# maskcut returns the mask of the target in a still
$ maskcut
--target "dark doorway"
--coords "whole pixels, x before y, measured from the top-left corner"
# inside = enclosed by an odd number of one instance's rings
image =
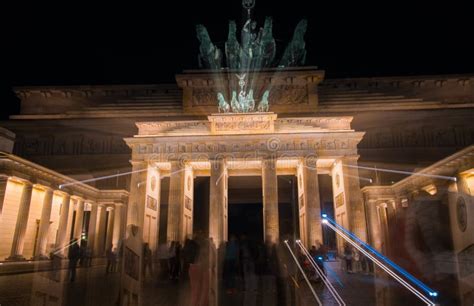
[[[332,180],[329,175],[318,175],[319,187],[320,194],[321,214],[325,214],[331,219],[335,220],[335,214],[334,210],[333,197]],[[335,249],[337,245],[336,238],[336,233],[328,227],[323,225],[323,244],[331,249]]]
[[[230,176],[228,182],[228,210],[227,214],[228,232],[228,238],[235,234],[238,238],[245,234],[250,239],[256,242],[263,242],[264,238],[263,227],[263,207],[262,184],[262,180],[260,176]]]
[[[210,177],[196,177],[194,180],[194,189],[193,222],[193,233],[201,233],[206,236],[208,236],[209,230],[209,203],[210,181]]]
[[[252,203],[250,204],[233,204],[229,205],[228,216],[228,233],[229,239],[233,234],[237,237],[241,237],[243,235],[247,236],[248,239],[258,242],[263,242],[263,203]]]

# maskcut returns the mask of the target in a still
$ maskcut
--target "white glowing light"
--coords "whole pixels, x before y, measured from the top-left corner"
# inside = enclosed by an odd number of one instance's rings
[[[309,281],[309,280],[303,270],[298,260],[291,249],[288,243],[285,240],[285,243],[289,251],[298,267],[310,289],[313,295],[318,303],[319,306],[322,306],[322,304],[313,287]]]
[[[344,167],[355,168],[369,170],[370,170],[393,173],[410,175],[427,177],[434,178],[444,179],[453,181],[457,181],[455,177],[439,175],[427,174],[425,173],[413,172],[398,170],[387,169],[379,168],[367,167],[363,166],[359,166],[343,164]]]
[[[335,289],[332,285],[327,277],[322,270],[314,261],[314,260],[305,247],[300,243],[298,243],[298,244],[305,255],[309,260],[311,264],[320,277],[328,288],[331,294],[339,305],[346,305],[346,304],[342,298]],[[318,257],[321,259],[322,261],[322,257]]]
[[[366,256],[370,259],[382,269],[395,279],[406,288],[414,294],[425,303],[431,306],[436,306],[431,300],[416,289],[399,276],[389,268],[356,243],[353,241],[341,231],[329,223],[325,224],[332,229],[343,238],[357,249]],[[434,296],[432,292],[429,296]]]
[[[323,219],[322,222],[322,223],[327,224],[328,222],[328,220],[327,219]]]
[[[142,169],[128,172],[117,174],[99,177],[97,178],[88,179],[80,181],[76,181],[59,185],[60,190],[63,187],[74,185],[82,183],[85,183],[112,178],[127,175],[140,172],[148,171],[147,167],[146,169]]]

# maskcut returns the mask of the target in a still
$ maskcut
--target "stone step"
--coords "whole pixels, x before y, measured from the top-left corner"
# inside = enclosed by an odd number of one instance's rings
[[[143,103],[145,102],[127,103],[108,103],[100,104],[94,107],[129,107],[150,106],[179,106],[179,108],[182,104],[182,102],[180,101],[166,102],[158,101],[153,101],[155,102],[151,102]]]
[[[380,110],[387,110],[404,108],[413,109],[423,109],[427,107],[438,107],[442,104],[440,102],[432,101],[425,101],[421,104],[416,101],[414,102],[401,102],[371,103],[346,104],[326,103],[319,103],[318,107],[320,110],[337,111],[357,111]],[[353,108],[352,110],[347,106],[352,106]]]
[[[412,99],[405,96],[353,96],[341,97],[323,96],[319,96],[320,100],[335,101],[355,101],[362,100],[366,101],[371,100],[395,100]]]
[[[115,100],[117,104],[118,103],[134,103],[161,102],[159,101],[168,102],[182,101],[182,96],[164,96],[162,97],[150,97],[138,99],[132,98],[123,99],[119,99]]]
[[[183,109],[181,107],[171,106],[143,106],[141,107],[104,107],[90,108],[86,108],[83,110],[92,112],[97,111],[111,111],[109,110],[116,111],[131,111],[138,110],[157,110],[165,112],[166,111],[174,111]]]
[[[349,93],[341,94],[323,93],[319,93],[319,96],[322,97],[341,98],[360,97],[377,97],[394,96],[392,95],[380,93],[369,93],[355,94]]]
[[[86,109],[82,111],[73,111],[67,112],[67,115],[76,115],[96,117],[109,116],[115,117],[116,116],[124,117],[129,116],[138,116],[142,115],[157,116],[164,115],[168,116],[173,115],[182,115],[182,109],[171,109],[167,110],[159,109],[149,109],[138,109],[132,110],[134,109],[126,110],[119,109],[101,110],[88,110]]]
[[[376,105],[378,104],[382,104],[384,105],[393,104],[423,102],[424,100],[420,98],[402,98],[404,99],[400,99],[368,100],[343,100],[345,101],[337,100],[326,100],[320,99],[319,102],[320,106],[322,104],[334,106],[338,105],[345,106],[349,105],[370,104]]]

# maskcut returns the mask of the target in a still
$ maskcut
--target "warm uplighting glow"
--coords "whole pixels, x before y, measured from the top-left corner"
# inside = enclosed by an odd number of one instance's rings
[[[435,185],[434,184],[430,184],[428,185],[423,187],[422,189],[431,195],[435,195],[437,193],[437,189]]]

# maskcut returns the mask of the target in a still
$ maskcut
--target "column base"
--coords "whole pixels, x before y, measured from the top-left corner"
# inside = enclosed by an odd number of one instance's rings
[[[13,255],[8,257],[4,260],[9,261],[26,261],[26,258],[21,255]]]
[[[32,258],[32,260],[49,260],[50,258],[50,257],[43,254],[39,255],[37,255]]]

